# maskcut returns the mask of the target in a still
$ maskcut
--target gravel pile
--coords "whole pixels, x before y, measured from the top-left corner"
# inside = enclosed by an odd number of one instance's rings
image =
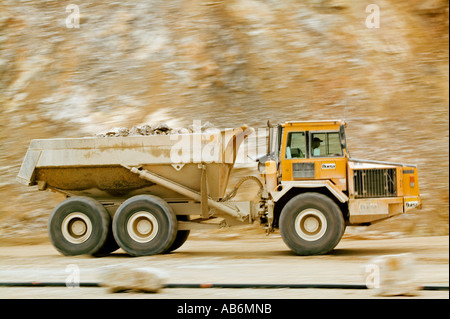
[[[206,132],[214,128],[214,125],[209,122],[206,122],[199,127],[194,127],[194,125],[190,125],[185,128],[173,128],[169,127],[166,123],[161,123],[154,125],[145,124],[141,126],[134,126],[130,129],[124,127],[120,127],[114,128],[109,131],[104,133],[100,133],[95,135],[97,137],[115,137],[138,136],[160,135],[183,134]]]

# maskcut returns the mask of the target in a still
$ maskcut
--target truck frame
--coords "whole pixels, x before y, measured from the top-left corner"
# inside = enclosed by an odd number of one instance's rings
[[[278,228],[286,245],[298,255],[313,255],[330,253],[340,241],[347,225],[368,225],[405,212],[416,207],[421,208],[416,165],[364,160],[350,158],[347,150],[345,132],[346,123],[340,120],[289,122],[273,126],[268,122],[269,129],[267,154],[256,159],[261,178],[254,176],[244,176],[227,195],[226,191],[239,147],[254,129],[245,125],[232,130],[170,135],[134,136],[106,138],[100,137],[32,140],[17,177],[18,181],[28,186],[36,185],[39,190],[49,190],[64,194],[67,198],[56,206],[49,218],[48,227],[49,236],[56,249],[65,255],[77,255],[81,254],[104,255],[121,248],[132,256],[144,256],[170,252],[180,247],[188,238],[190,230],[223,227],[228,224],[260,222],[268,234]],[[250,180],[258,184],[257,201],[232,201],[241,184]]]

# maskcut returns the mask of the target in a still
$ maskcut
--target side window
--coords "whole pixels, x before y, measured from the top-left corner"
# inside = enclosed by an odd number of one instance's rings
[[[325,133],[311,133],[311,151],[312,157],[327,157],[342,156],[341,142],[340,141],[339,132],[329,132]]]
[[[342,153],[341,142],[340,137],[338,132],[334,133],[328,133],[328,156],[340,156],[344,155]]]
[[[287,159],[304,158],[306,157],[306,136],[305,132],[292,132],[288,134],[286,148],[286,154],[285,158]]]

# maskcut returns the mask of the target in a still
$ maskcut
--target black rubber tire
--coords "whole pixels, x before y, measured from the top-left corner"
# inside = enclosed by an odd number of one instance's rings
[[[116,242],[113,234],[112,227],[112,222],[110,218],[110,224],[111,224],[108,230],[108,233],[107,238],[102,248],[94,254],[93,255],[93,256],[98,257],[102,257],[108,255],[113,252],[120,248],[118,244]]]
[[[177,233],[175,240],[171,246],[166,250],[165,249],[164,253],[169,253],[181,247],[186,241],[187,240],[190,233],[190,230],[178,230]],[[177,215],[177,220],[180,221],[187,221],[189,220],[189,216],[187,215]]]
[[[170,206],[162,199],[156,196],[150,195],[137,195],[125,201],[118,209],[114,216],[113,223],[113,233],[117,244],[131,256],[145,256],[159,254],[165,252],[174,242],[176,238],[178,226],[176,216]],[[154,237],[150,240],[146,242],[140,242],[134,239],[128,230],[127,226],[133,216],[141,212],[151,214],[157,223],[158,229]]]
[[[298,255],[318,255],[328,253],[336,247],[343,235],[345,228],[345,224],[342,212],[336,203],[328,197],[322,194],[309,192],[297,195],[290,200],[283,208],[280,215],[280,232],[283,239],[287,246]],[[319,212],[326,222],[326,228],[319,221],[316,235],[312,235],[306,240],[299,235],[300,224],[296,231],[296,219],[302,220],[300,214],[309,210]],[[303,236],[309,236],[306,230],[303,230]],[[325,229],[322,235],[319,233],[321,228]]]
[[[97,201],[89,197],[77,196],[68,198],[57,205],[50,216],[48,223],[48,233],[53,246],[61,253],[68,256],[89,254],[87,255],[94,255],[104,247],[111,227],[111,217],[103,206]],[[62,229],[65,218],[74,213],[79,213],[83,214],[89,219],[91,226],[85,228],[91,228],[91,233],[82,243],[73,243],[66,239]]]

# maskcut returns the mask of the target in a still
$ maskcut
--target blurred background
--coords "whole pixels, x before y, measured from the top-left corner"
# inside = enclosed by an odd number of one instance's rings
[[[418,165],[423,208],[369,227],[380,232],[394,232],[412,236],[448,235],[449,217],[449,107],[448,0],[378,0],[362,1],[340,0],[145,0],[121,1],[1,0],[0,5],[0,238],[1,242],[46,240],[46,222],[53,207],[62,199],[59,195],[28,188],[16,182],[15,178],[31,139],[93,136],[115,127],[126,127],[162,121],[173,127],[188,126],[195,119],[210,122],[222,129],[246,124],[263,128],[267,121],[342,119],[347,121],[347,141],[352,157],[410,163]],[[368,4],[379,6],[380,28],[367,28]],[[76,11],[66,10],[68,5],[76,5],[79,10],[79,27],[68,28],[67,21],[77,22],[70,16]]]

